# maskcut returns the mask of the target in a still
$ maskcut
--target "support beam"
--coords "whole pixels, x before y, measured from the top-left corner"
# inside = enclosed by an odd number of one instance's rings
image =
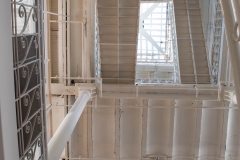
[[[91,96],[90,92],[86,90],[84,90],[80,92],[78,97],[68,114],[66,116],[61,124],[48,144],[48,159],[51,160],[57,160],[60,158],[61,154],[75,127],[85,107]]]
[[[153,85],[145,86],[123,85],[109,84],[105,84],[101,87],[102,86],[96,86],[99,90],[100,98],[113,98],[117,97],[120,99],[159,99],[166,100],[164,99],[179,100],[194,100],[198,101],[205,100],[213,100],[218,101],[219,99],[218,95],[219,89],[217,86],[213,86],[197,85],[196,86],[192,85],[171,85],[169,84],[168,86],[164,85],[159,85],[155,86]],[[67,86],[52,84],[52,94],[60,95],[63,93],[67,95],[75,95],[75,90],[76,90],[75,86]]]

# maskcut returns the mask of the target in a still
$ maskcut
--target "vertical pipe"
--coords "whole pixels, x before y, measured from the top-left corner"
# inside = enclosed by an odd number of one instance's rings
[[[91,95],[89,91],[84,90],[80,92],[78,97],[68,114],[66,116],[61,124],[57,130],[54,135],[51,139],[48,144],[48,159],[51,160],[57,160],[60,158],[61,154],[75,127],[85,107],[87,103],[91,97]]]

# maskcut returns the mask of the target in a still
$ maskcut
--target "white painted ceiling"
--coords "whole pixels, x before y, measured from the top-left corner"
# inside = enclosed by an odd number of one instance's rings
[[[128,83],[133,84],[135,76],[136,51],[137,47],[138,25],[139,21],[139,10],[140,0],[98,0],[97,4],[98,10],[99,34],[100,39],[101,65],[101,77],[104,78],[104,83],[117,83],[124,84]]]

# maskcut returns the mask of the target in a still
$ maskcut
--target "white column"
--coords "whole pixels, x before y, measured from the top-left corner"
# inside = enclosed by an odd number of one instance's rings
[[[48,159],[51,160],[59,160],[60,156],[64,149],[78,121],[87,103],[91,97],[91,95],[89,91],[88,91],[85,90],[80,92],[78,97],[69,112],[66,116],[63,121],[58,128],[54,135],[51,139],[48,144]]]
[[[240,146],[240,135],[239,116],[239,112],[236,111],[238,110],[232,109],[231,110],[230,108],[228,117],[229,117],[227,130],[226,147],[226,154],[225,152],[226,159],[224,160],[239,159],[240,159],[240,152],[239,154]],[[231,107],[233,107],[236,105],[230,104]]]
[[[0,155],[1,159],[8,160],[15,160],[19,159],[18,147],[17,130],[16,116],[15,101],[14,87],[13,56],[12,43],[12,39],[11,28],[12,30],[11,21],[11,1],[7,0],[2,0],[0,7],[0,19],[1,23],[0,28]]]
[[[201,129],[200,135],[199,154],[199,159],[197,160],[214,160],[218,159],[221,154],[221,140],[223,132],[224,112],[223,110],[208,109],[204,109],[202,110]],[[218,106],[220,107],[223,105],[219,102],[209,101],[203,101],[203,106],[208,107],[214,106]]]
[[[172,152],[174,160],[186,160],[190,158],[188,157],[193,157],[195,151],[193,146],[195,146],[195,142],[197,114],[197,110],[189,109],[175,109],[174,125],[173,144],[173,152]],[[176,104],[174,105],[177,107],[191,106],[194,106],[194,101],[175,100]]]

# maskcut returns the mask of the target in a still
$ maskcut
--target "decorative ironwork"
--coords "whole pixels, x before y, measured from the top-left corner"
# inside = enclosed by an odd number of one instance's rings
[[[173,84],[174,82],[174,80],[168,79],[170,80],[164,79],[152,78],[154,79],[137,79],[135,80],[135,84]]]
[[[97,13],[99,12],[96,12],[95,19],[95,77],[101,77],[100,72],[101,74],[100,67],[101,69],[100,60],[100,51],[99,36],[99,32],[98,21],[98,17]]]
[[[212,46],[211,63],[211,71],[212,79],[211,77],[212,84],[216,84],[218,83],[219,67],[220,54],[221,50],[222,36],[222,31],[223,19],[221,5],[219,0],[216,0],[215,3],[215,9],[212,11],[215,11],[214,14],[213,34]]]
[[[43,31],[42,20],[42,12],[43,0],[12,0],[12,6],[13,46],[14,56],[13,63],[14,67],[16,107],[18,133],[19,151],[19,160],[36,160],[34,159],[42,160],[46,159],[45,118],[44,96],[43,63],[43,59],[44,55],[42,46],[43,36],[41,35]],[[30,27],[34,29],[31,30],[27,29]],[[23,24],[19,23],[23,21]]]
[[[171,1],[169,4],[168,2],[169,11],[169,15],[171,20],[170,24],[171,22],[171,27],[172,27],[171,31],[172,39],[171,37],[172,41],[172,48],[173,56],[174,68],[175,78],[174,82],[180,84],[181,84],[180,71],[179,62],[177,41],[176,26],[175,19],[175,15],[174,11],[173,4]]]

